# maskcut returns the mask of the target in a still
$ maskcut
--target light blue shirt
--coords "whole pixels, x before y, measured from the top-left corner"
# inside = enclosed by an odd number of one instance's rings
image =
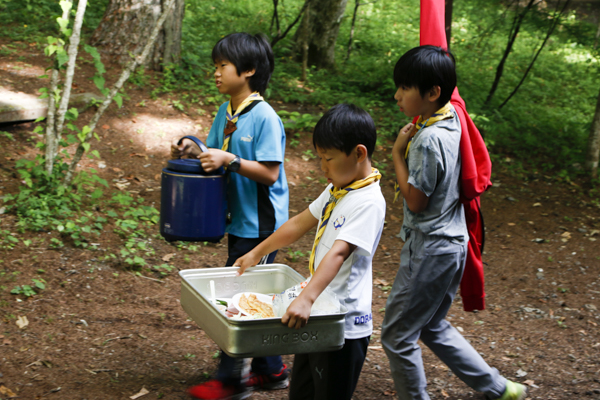
[[[268,103],[261,101],[248,112],[240,116],[236,124],[237,129],[233,133],[231,137],[228,151],[246,160],[264,162],[280,162],[278,179],[271,187],[259,183],[234,172],[227,173],[228,178],[227,189],[228,210],[231,214],[231,223],[227,227],[227,232],[238,237],[249,238],[255,238],[268,236],[281,226],[288,218],[289,196],[288,186],[283,163],[285,154],[285,131],[280,118]],[[225,102],[219,109],[208,136],[206,143],[208,147],[221,149],[223,144],[223,131],[226,124],[226,110],[229,102]]]

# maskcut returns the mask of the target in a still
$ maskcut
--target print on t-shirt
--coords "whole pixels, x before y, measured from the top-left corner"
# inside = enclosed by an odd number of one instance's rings
[[[342,227],[345,222],[346,219],[345,216],[341,215],[333,222],[333,226],[335,230]]]

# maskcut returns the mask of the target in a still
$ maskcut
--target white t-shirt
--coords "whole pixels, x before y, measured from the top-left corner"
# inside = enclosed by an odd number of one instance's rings
[[[337,275],[329,286],[336,294],[340,303],[346,306],[348,310],[345,320],[345,339],[358,339],[371,335],[373,327],[372,320],[372,260],[380,239],[385,220],[385,201],[378,181],[365,187],[350,192],[341,199],[334,208],[326,228],[316,250],[315,265],[315,270],[319,268],[321,261],[336,240],[342,240],[356,246],[354,252],[346,259]],[[308,207],[314,218],[320,219],[324,208],[330,198],[330,184],[323,193]]]

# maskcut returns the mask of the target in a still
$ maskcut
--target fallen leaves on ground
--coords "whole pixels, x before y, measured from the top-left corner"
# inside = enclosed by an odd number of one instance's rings
[[[16,321],[17,326],[21,329],[22,329],[29,325],[29,322],[26,316],[19,316],[17,320]]]
[[[136,394],[132,396],[130,396],[130,399],[134,400],[145,395],[149,393],[149,392],[145,387],[141,387],[143,388]]]

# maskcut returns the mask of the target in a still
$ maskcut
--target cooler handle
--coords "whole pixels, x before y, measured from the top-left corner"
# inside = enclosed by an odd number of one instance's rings
[[[200,148],[201,152],[207,152],[209,151],[208,148],[201,140],[194,136],[184,136],[179,140],[177,144],[180,145],[184,138],[185,140],[186,138],[191,140]]]

